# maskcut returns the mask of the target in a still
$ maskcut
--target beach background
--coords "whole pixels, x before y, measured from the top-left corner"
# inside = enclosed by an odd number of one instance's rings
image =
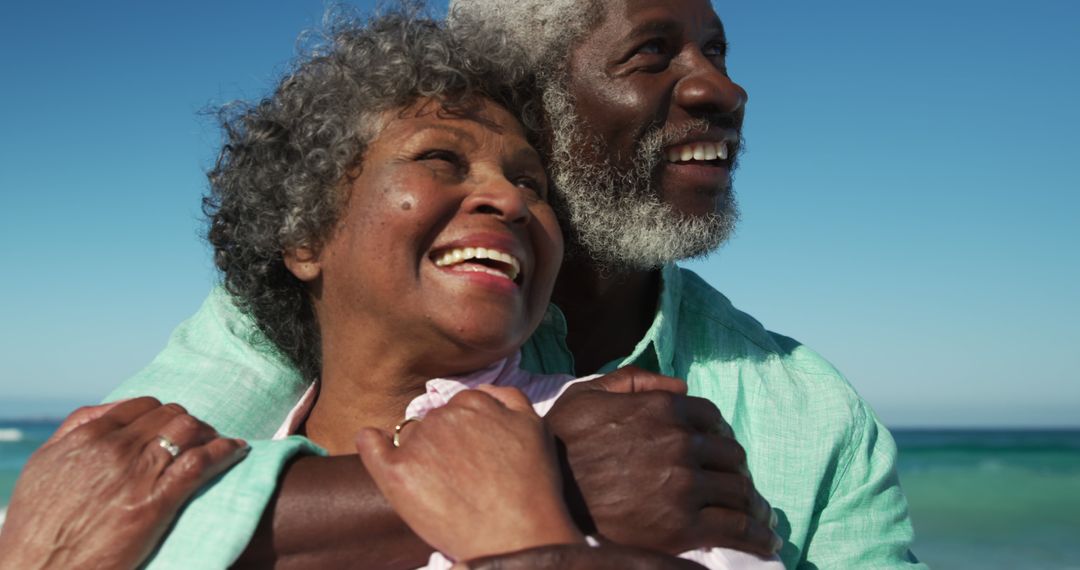
[[[909,498],[911,514],[916,532],[915,553],[932,568],[966,570],[1057,570],[1080,569],[1080,467],[1080,430],[1009,430],[899,429],[892,431],[900,448],[899,467],[902,484]],[[0,421],[0,512],[5,510],[17,476],[29,455],[54,431],[59,422],[47,420]]]
[[[1080,569],[1080,286],[1080,167],[1080,104],[1080,3],[1073,0],[913,0],[889,3],[860,0],[737,2],[713,2],[727,29],[729,74],[750,92],[744,133],[748,141],[735,182],[742,216],[737,235],[714,256],[687,264],[767,328],[798,339],[836,365],[894,433],[900,445],[899,469],[917,531],[916,553],[938,568]],[[147,2],[138,0],[0,2],[0,204],[0,495],[5,506],[18,470],[69,409],[99,400],[156,356],[177,324],[194,313],[216,280],[198,202],[220,143],[212,109],[231,101],[256,99],[267,93],[324,20],[328,0]],[[358,12],[371,10],[375,0],[350,0]],[[447,0],[434,0],[434,16],[444,15]]]

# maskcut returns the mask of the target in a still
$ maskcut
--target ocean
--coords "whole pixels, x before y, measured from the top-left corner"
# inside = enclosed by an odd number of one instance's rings
[[[907,495],[916,532],[915,553],[934,568],[976,569],[1080,569],[1080,430],[893,430],[900,450],[899,469],[902,485]]]
[[[1049,570],[1080,569],[1080,430],[896,430],[892,431],[900,448],[899,467],[902,484],[908,496],[916,534],[915,553],[932,568],[996,570],[1000,569]],[[57,422],[42,421],[0,422],[0,523],[17,476],[28,457],[56,428]]]

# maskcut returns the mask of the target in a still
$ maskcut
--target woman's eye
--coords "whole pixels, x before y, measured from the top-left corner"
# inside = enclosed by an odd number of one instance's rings
[[[432,160],[448,162],[456,166],[462,163],[461,157],[456,153],[452,151],[441,149],[435,149],[422,152],[417,156],[417,160],[422,161]]]
[[[515,180],[515,184],[519,187],[530,190],[542,199],[546,199],[546,185],[535,178],[526,176],[527,177],[520,177]]]

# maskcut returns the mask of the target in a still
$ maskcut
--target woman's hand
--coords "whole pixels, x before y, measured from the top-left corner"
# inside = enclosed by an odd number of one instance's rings
[[[213,428],[191,416],[178,404],[162,405],[154,398],[139,398],[111,404],[82,408],[71,414],[54,434],[29,460],[16,484],[0,539],[0,568],[89,568],[118,569],[135,567],[151,553],[184,502],[195,490],[242,458],[248,449],[241,440],[220,438]]]
[[[453,559],[463,560],[546,545],[584,542],[563,501],[561,481],[552,438],[524,395],[516,389],[483,386],[457,394],[447,405],[431,412],[420,422],[411,422],[402,430],[399,448],[393,446],[389,435],[368,427],[357,435],[357,448],[367,470],[401,517],[421,538]]]

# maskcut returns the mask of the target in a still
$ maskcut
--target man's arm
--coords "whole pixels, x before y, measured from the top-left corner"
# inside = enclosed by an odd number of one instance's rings
[[[249,459],[208,488],[184,510],[168,540],[153,559],[152,567],[182,567],[192,559],[221,561],[218,566],[231,563],[256,536],[243,560],[268,560],[278,556],[300,563],[348,559],[351,564],[389,567],[421,560],[430,552],[393,513],[355,458],[294,457],[299,453],[319,453],[318,449],[302,441],[258,442],[271,436],[308,386],[257,329],[252,321],[234,306],[225,291],[217,287],[194,316],[177,328],[165,350],[143,371],[113,392],[108,399],[148,395],[180,404],[225,435],[243,437],[254,443]],[[648,436],[648,441],[683,447],[685,464],[697,463],[688,456],[702,451],[687,419],[675,408],[654,405],[656,399],[645,394],[594,395],[589,404],[576,406],[578,419],[555,430],[569,450],[580,450],[567,471],[588,480],[581,488],[587,498],[619,505],[635,504],[634,513],[645,517],[613,518],[599,528],[616,536],[645,536],[660,542],[669,532],[682,538],[703,535],[700,522],[691,512],[667,522],[665,532],[656,532],[651,523],[689,508],[671,493],[644,495],[625,491],[639,488],[633,477],[644,477],[660,466],[644,445],[625,446],[627,437]],[[592,462],[590,449],[611,451],[616,445],[629,451],[627,456]],[[570,501],[576,521],[591,521],[583,501]],[[633,435],[614,428],[610,418],[619,418],[619,426],[638,426]],[[757,549],[768,550],[767,534],[763,533]],[[736,515],[733,530],[747,529]]]
[[[817,517],[816,527],[812,527],[800,568],[923,568],[909,549],[914,537],[905,497],[900,487],[895,467],[897,451],[893,438],[866,404],[859,400],[854,411],[851,438],[837,472],[828,501]]]
[[[165,349],[145,368],[119,386],[107,397],[106,401],[152,395],[162,402],[180,403],[191,414],[214,427],[223,435],[253,440],[272,437],[289,412],[310,385],[258,329],[251,318],[236,308],[227,292],[219,286],[210,293],[198,311],[174,330]]]
[[[683,382],[637,369],[627,368],[592,382],[583,383],[566,392],[546,418],[565,448],[563,472],[577,483],[565,482],[572,514],[586,532],[600,531],[604,536],[633,545],[678,552],[702,546],[732,546],[767,556],[774,552],[774,536],[768,527],[769,509],[751,485],[728,489],[728,479],[679,475],[701,471],[702,455],[746,469],[742,448],[731,448],[729,453],[705,443],[694,422],[721,420],[718,412],[698,409],[711,403],[674,394],[660,396],[656,391],[674,384],[685,390]],[[355,455],[335,458],[300,457],[287,469],[278,492],[240,563],[252,566],[274,562],[282,567],[330,566],[346,563],[375,568],[414,568],[424,564],[432,549],[417,538],[389,507]],[[702,508],[712,497],[731,497],[729,508]],[[660,484],[663,492],[641,492]]]
[[[366,568],[416,568],[424,565],[432,551],[431,547],[418,538],[393,510],[364,468],[358,455],[332,457],[300,456],[287,467],[276,494],[267,508],[252,540],[236,564],[238,568],[259,568],[272,566],[281,569],[318,567],[327,568],[361,567]]]

